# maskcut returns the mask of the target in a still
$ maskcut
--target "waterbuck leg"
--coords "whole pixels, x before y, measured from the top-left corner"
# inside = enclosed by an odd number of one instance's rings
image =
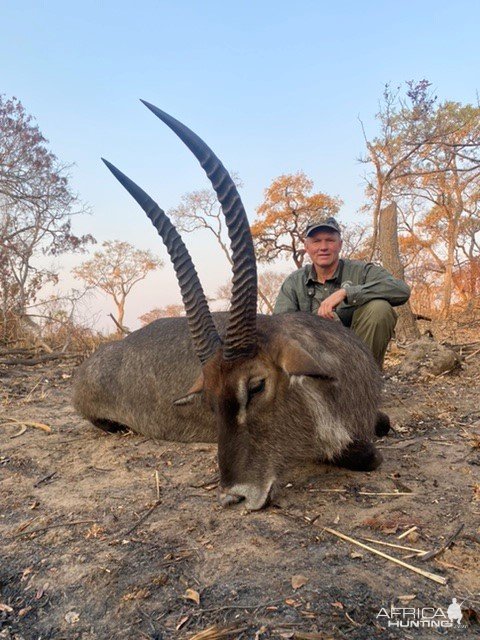
[[[381,437],[387,435],[391,428],[390,417],[385,413],[378,411],[377,416],[375,427],[375,432],[378,437]]]
[[[90,420],[93,425],[108,433],[114,433],[128,430],[128,426],[106,419],[99,419],[95,418]]]
[[[381,463],[383,458],[372,442],[358,441],[353,441],[341,454],[332,461],[335,465],[356,471],[370,471],[376,469]]]

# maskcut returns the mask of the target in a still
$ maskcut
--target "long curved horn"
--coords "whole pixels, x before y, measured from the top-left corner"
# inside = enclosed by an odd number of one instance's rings
[[[224,359],[229,360],[253,355],[257,348],[256,323],[257,289],[257,278],[255,254],[247,216],[234,182],[223,165],[214,153],[197,135],[184,125],[169,115],[148,102],[141,100],[150,110],[177,134],[199,161],[210,180],[220,202],[227,226],[232,248],[233,273],[230,317],[224,342]]]
[[[124,174],[108,161],[102,158],[107,167],[144,210],[161,237],[166,247],[174,267],[180,288],[189,327],[197,355],[203,365],[216,351],[221,345],[221,341],[211,315],[207,301],[194,266],[185,244],[166,214],[144,191]]]

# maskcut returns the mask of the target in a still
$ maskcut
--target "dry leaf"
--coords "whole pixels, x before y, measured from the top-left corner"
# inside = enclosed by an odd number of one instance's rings
[[[10,613],[14,611],[13,608],[8,605],[1,603],[0,604],[0,611]]]
[[[32,573],[33,569],[33,567],[27,567],[22,573],[22,577],[21,575],[20,581],[24,581],[26,580],[28,575]]]
[[[331,607],[332,606],[339,609],[343,610],[344,607],[342,603],[337,601],[338,602],[331,603]]]
[[[187,616],[182,617],[178,623],[177,624],[175,628],[177,631],[181,629],[189,619],[190,616],[187,615]]]
[[[65,615],[65,619],[67,623],[72,624],[74,624],[78,622],[80,617],[79,613],[75,611],[70,611]]]
[[[184,598],[191,600],[197,604],[198,606],[200,603],[200,596],[199,594],[196,590],[188,588],[190,589],[187,589],[184,595]]]
[[[293,589],[296,590],[300,588],[306,584],[309,580],[306,576],[300,574],[292,576],[291,580],[291,584]]]
[[[145,587],[138,587],[131,592],[126,594],[122,597],[122,601],[126,601],[144,599],[150,595],[150,591]]]
[[[95,523],[86,531],[85,536],[87,539],[96,538],[105,539],[106,536],[104,535],[106,531],[104,527],[101,526],[96,523]]]
[[[398,596],[398,600],[403,604],[407,604],[416,598],[416,595],[414,594],[408,594],[410,595],[406,595]]]

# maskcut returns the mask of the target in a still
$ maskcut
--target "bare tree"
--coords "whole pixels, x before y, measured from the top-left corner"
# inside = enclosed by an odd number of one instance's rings
[[[277,296],[284,281],[287,276],[285,273],[278,273],[271,270],[267,270],[258,274],[258,283],[264,295],[264,298],[259,298],[257,306],[258,313],[269,313],[273,310]],[[225,302],[225,308],[228,309],[231,297],[231,282],[229,281],[218,288],[216,298]]]
[[[2,248],[0,259],[0,322],[4,330],[8,324],[7,319],[14,317],[27,322],[35,330],[35,324],[26,312],[28,304],[35,301],[40,290],[46,282],[55,282],[58,276],[56,270],[45,268],[38,259],[42,256],[56,256],[67,251],[83,251],[86,244],[95,240],[89,235],[77,236],[72,233],[71,216],[86,211],[69,185],[68,167],[60,163],[54,154],[47,149],[47,141],[40,132],[32,117],[28,115],[20,101],[15,98],[8,99],[0,94],[0,226],[0,244]]]
[[[90,286],[99,289],[111,297],[117,309],[116,325],[123,328],[126,299],[135,285],[146,277],[148,273],[163,266],[163,262],[149,251],[135,249],[130,243],[115,240],[102,242],[103,250],[95,252],[93,257],[73,270],[73,274],[84,281]]]
[[[216,193],[212,190],[205,189],[188,193],[182,196],[181,202],[177,207],[170,210],[169,214],[178,230],[189,233],[201,229],[207,229],[215,238],[230,265],[234,266],[224,225],[222,211]],[[259,285],[258,294],[268,310],[274,311]],[[233,173],[233,179],[238,189],[243,185],[237,175]]]

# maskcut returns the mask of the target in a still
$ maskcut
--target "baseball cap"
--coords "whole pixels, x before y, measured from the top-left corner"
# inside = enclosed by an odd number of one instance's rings
[[[321,230],[327,230],[334,231],[341,235],[341,229],[337,221],[332,217],[330,217],[321,221],[317,221],[309,223],[305,231],[305,237],[310,236],[313,232]]]

